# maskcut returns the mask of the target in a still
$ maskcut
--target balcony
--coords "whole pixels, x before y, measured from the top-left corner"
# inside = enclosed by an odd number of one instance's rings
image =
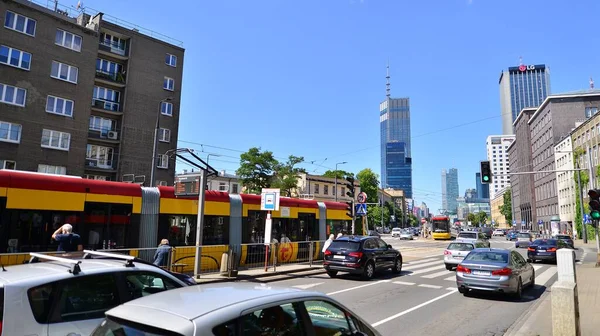
[[[119,87],[125,87],[126,79],[125,74],[121,72],[115,73],[105,72],[101,70],[96,70],[96,79],[98,82]]]
[[[105,40],[100,40],[99,45],[99,53],[107,55],[118,59],[125,60],[128,58],[127,53],[127,49],[125,43],[120,43],[114,42],[108,39],[103,39]]]
[[[100,171],[107,172],[116,171],[117,164],[117,160],[113,159],[117,156],[115,153],[112,159],[92,158],[86,158],[85,165],[85,169],[88,171]]]
[[[117,102],[108,101],[106,100],[93,98],[92,103],[92,108],[97,111],[104,112],[117,115],[121,115],[122,113],[121,107],[119,103]]]
[[[90,127],[88,130],[88,138],[91,139],[96,140],[100,142],[113,144],[117,144],[120,142],[120,138],[121,134],[118,130],[108,129],[96,129]]]

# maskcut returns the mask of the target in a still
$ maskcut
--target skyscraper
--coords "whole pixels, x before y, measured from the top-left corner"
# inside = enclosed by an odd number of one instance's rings
[[[447,171],[443,169],[441,174],[442,186],[442,204],[443,210],[447,211],[450,214],[456,214],[458,205],[457,199],[459,196],[458,173],[458,169],[452,168]]]
[[[490,163],[490,167],[492,170],[493,177],[492,181],[489,185],[490,198],[496,198],[496,193],[503,192],[503,189],[510,186],[510,179],[508,174],[510,171],[509,164],[511,159],[508,154],[508,148],[511,143],[515,141],[515,135],[489,135],[486,140],[486,145],[487,159]]]
[[[523,108],[538,107],[550,93],[550,74],[549,70],[544,64],[536,65],[525,65],[521,63],[519,66],[511,67],[501,73],[499,81],[500,89],[500,98],[503,134],[514,134],[513,123]]]
[[[410,109],[409,98],[390,98],[390,85],[389,64],[387,68],[386,99],[380,105],[380,134],[381,156],[381,184],[382,188],[400,189],[404,191],[406,198],[412,198],[412,170],[410,124]]]

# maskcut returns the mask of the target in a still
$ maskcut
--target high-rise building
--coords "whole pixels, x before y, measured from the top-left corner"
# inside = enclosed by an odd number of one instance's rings
[[[489,184],[483,184],[481,181],[481,173],[479,172],[477,173],[476,174],[476,182],[477,198],[480,199],[488,199],[490,198],[489,193]]]
[[[386,99],[380,105],[380,135],[381,157],[381,184],[382,188],[400,189],[404,191],[407,198],[412,198],[412,161],[411,152],[410,109],[409,98],[390,98],[389,65],[387,69]]]
[[[520,64],[519,66],[511,67],[501,73],[499,81],[500,91],[500,101],[502,121],[502,134],[515,134],[513,124],[522,109],[527,108],[538,107],[550,93],[550,74],[549,70],[544,64],[536,65],[528,65]]]
[[[3,24],[0,29],[0,130],[7,130],[0,133],[0,160],[4,166],[14,169],[47,173],[73,175],[102,180],[121,180],[149,185],[153,182],[163,184],[173,184],[175,160],[164,153],[177,147],[184,50],[180,42],[140,27],[126,26],[120,20],[89,9],[82,10],[53,3],[47,8],[31,1],[9,0],[0,2],[0,14]],[[150,179],[152,164],[156,165],[154,182]],[[156,155],[152,158],[156,141]]]
[[[493,135],[487,137],[486,142],[487,159],[490,163],[490,168],[492,171],[492,181],[489,185],[489,192],[490,194],[488,198],[495,198],[496,194],[497,193],[510,185],[510,179],[508,174],[510,171],[509,165],[510,159],[508,153],[508,148],[511,143],[515,141],[515,135]]]
[[[459,196],[458,173],[458,169],[452,168],[447,171],[444,169],[441,174],[442,180],[442,204],[443,210],[448,212],[450,214],[456,214],[458,204],[457,199]]]

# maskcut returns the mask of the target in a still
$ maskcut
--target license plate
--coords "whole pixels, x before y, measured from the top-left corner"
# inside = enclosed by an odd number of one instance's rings
[[[489,276],[491,272],[487,271],[473,270],[473,274],[476,275]]]
[[[336,255],[332,257],[335,259],[345,259],[345,256],[341,255]]]
[[[546,250],[538,250],[538,252],[546,252]]]
[[[454,256],[454,259],[464,259],[464,257],[460,256]]]

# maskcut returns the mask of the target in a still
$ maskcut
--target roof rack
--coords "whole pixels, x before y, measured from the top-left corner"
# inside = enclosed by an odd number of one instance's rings
[[[39,253],[32,253],[34,252],[30,253],[31,258],[30,263],[35,262],[40,259],[56,261],[66,263],[73,265],[73,268],[69,270],[69,272],[75,275],[79,274],[81,271],[79,264],[82,262],[80,261],[66,258],[53,256]]]
[[[128,255],[126,255],[118,253],[112,253],[104,252],[89,250],[83,250],[84,254],[84,259],[89,259],[91,258],[89,257],[94,255],[107,257],[125,260],[126,261],[125,266],[126,267],[134,267],[133,261],[137,258],[136,257]]]

